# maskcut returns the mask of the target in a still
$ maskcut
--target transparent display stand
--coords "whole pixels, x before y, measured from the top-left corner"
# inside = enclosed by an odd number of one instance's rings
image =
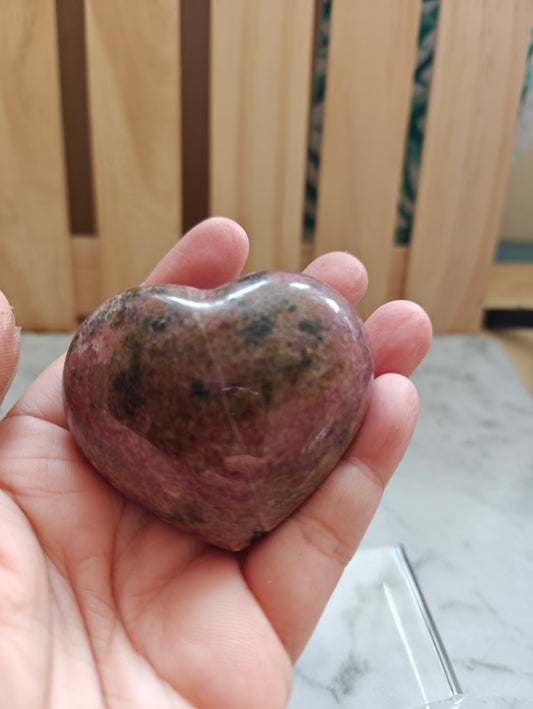
[[[462,703],[463,694],[441,639],[402,546],[360,550],[347,568],[306,648],[295,667],[294,683],[289,709],[435,709],[450,709]]]

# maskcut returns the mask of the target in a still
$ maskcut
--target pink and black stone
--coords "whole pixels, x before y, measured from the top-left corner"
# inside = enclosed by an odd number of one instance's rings
[[[274,271],[248,275],[211,291],[172,285],[143,286],[125,291],[109,299],[84,321],[70,345],[64,368],[64,395],[69,427],[84,455],[107,481],[124,495],[180,529],[228,550],[240,550],[274,528],[300,505],[330,473],[351,442],[363,418],[368,403],[373,367],[368,341],[361,320],[350,304],[333,289],[305,275]]]

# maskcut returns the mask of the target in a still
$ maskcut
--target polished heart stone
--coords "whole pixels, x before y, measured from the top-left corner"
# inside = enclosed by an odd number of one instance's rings
[[[240,550],[275,527],[302,503],[329,474],[350,443],[363,418],[368,400],[373,368],[369,346],[361,320],[349,303],[331,288],[310,277],[286,272],[265,272],[243,277],[214,290],[203,290],[172,285],[143,286],[127,290],[109,299],[84,321],[70,345],[64,368],[64,395],[69,427],[84,455],[114,487],[161,518],[222,548]]]

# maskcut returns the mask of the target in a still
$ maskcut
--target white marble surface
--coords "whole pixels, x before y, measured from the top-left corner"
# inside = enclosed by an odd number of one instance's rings
[[[365,538],[362,549],[403,544],[466,697],[462,706],[466,709],[533,709],[533,401],[498,344],[487,337],[436,337],[429,356],[413,378],[420,392],[421,412],[412,445],[384,496],[383,502]],[[398,682],[388,649],[383,672],[370,672],[368,657],[376,648],[375,626],[364,616],[369,602],[357,589],[361,576],[358,556],[341,581],[324,619],[296,668],[291,709],[407,709],[424,703],[394,704],[393,682]],[[69,336],[25,335],[20,368],[3,410],[8,407],[42,368],[65,349]],[[351,632],[356,616],[365,620],[355,640]],[[324,656],[321,643],[333,649]]]
[[[465,695],[464,709],[530,709],[533,705],[533,400],[497,343],[486,337],[436,337],[428,357],[413,378],[419,390],[421,402],[420,416],[412,445],[385,494],[382,504],[366,535],[362,549],[401,543],[405,548]],[[357,682],[343,684],[347,666],[346,639],[339,636],[338,628],[331,628],[332,641],[339,649],[336,667],[315,691],[316,701],[306,695],[305,703],[299,700],[304,677],[297,670],[291,709],[324,709],[337,706],[370,709],[404,709],[406,705],[387,703],[386,690],[380,696],[384,699],[355,702]],[[344,588],[354,580],[349,567],[330,603],[334,606],[346,604]],[[345,695],[326,705],[323,697],[334,694],[339,685],[345,687]],[[364,667],[364,646],[358,638],[356,665]],[[391,677],[384,676],[375,682],[389,686]],[[321,673],[320,658],[316,658],[316,675]]]
[[[0,418],[4,415],[36,377],[52,362],[66,351],[72,337],[68,334],[54,334],[22,333],[21,351],[18,369],[14,380],[3,402],[0,406]]]

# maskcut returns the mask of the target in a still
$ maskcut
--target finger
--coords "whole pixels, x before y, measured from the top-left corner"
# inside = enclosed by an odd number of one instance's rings
[[[429,318],[423,309],[415,303],[403,299],[387,303],[376,310],[364,323],[370,341],[373,354],[375,374],[379,375],[386,372],[395,372],[409,376],[423,359],[430,347],[432,336],[432,327]],[[366,272],[361,262],[351,255],[344,252],[332,252],[317,258],[306,268],[304,272],[330,285],[345,297],[355,307],[366,291],[368,280]]]
[[[16,326],[14,316],[9,303],[4,295],[0,290],[0,403],[2,402],[12,382],[16,372],[20,350],[20,329]]]
[[[201,223],[188,232],[166,255],[144,283],[179,283],[200,288],[214,287],[234,278],[239,274],[247,257],[248,249],[248,242],[246,234],[240,226],[231,220],[222,218],[211,218]],[[48,367],[28,389],[11,411],[11,415],[29,414],[55,423],[66,428],[67,423],[61,396],[61,380],[64,361],[64,355]]]
[[[405,451],[414,429],[418,410],[418,399],[415,388],[409,380],[397,374],[386,374],[376,379],[369,409],[358,435],[338,466],[311,497],[289,518],[250,550],[243,563],[244,574],[251,589],[262,606],[294,662],[308,640],[343,570],[358,546],[377,508],[384,488]]]
[[[412,301],[398,300],[387,303],[376,310],[365,322],[365,326],[370,342],[373,354],[375,375],[378,376],[385,372],[396,372],[409,377],[427,353],[430,347],[432,338],[432,326],[429,318],[423,309]]]
[[[200,223],[190,230],[166,255],[145,281],[146,284],[161,283],[174,283],[202,288],[213,288],[237,277],[243,268],[248,255],[248,241],[245,231],[235,222],[229,219],[214,217]]]
[[[318,257],[304,270],[305,274],[313,277],[329,285],[342,295],[354,306],[360,301],[366,291],[368,280],[366,271],[362,263],[353,256],[345,252],[331,252]]]

